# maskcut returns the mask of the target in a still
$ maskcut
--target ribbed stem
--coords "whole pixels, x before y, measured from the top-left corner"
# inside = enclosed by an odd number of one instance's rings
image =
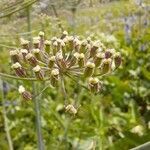
[[[38,140],[37,139],[38,150],[44,150],[43,138],[42,137],[41,121],[40,107],[39,100],[39,95],[38,97],[34,97],[33,99],[35,107],[36,127],[37,136]],[[28,7],[27,10],[27,20],[28,28],[28,32],[31,33],[31,20],[30,7]],[[37,84],[33,82],[32,85],[33,96],[34,94],[35,96],[38,92],[36,88],[37,86]],[[29,35],[29,39],[31,40],[31,35]]]

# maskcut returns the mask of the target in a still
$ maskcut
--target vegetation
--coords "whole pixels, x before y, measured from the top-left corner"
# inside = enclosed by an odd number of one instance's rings
[[[149,62],[150,54],[149,44],[150,34],[150,26],[149,22],[150,16],[150,3],[145,0],[123,0],[103,1],[93,0],[49,1],[45,0],[41,1],[32,0],[16,1],[1,0],[0,5],[0,69],[1,85],[0,92],[0,149],[5,150],[34,150],[38,149],[41,150],[45,149],[50,150],[83,150],[87,149],[114,150],[127,150],[133,148],[150,141],[150,60]],[[109,72],[102,72],[103,68],[101,63],[101,68],[91,73],[85,73],[85,66],[79,60],[79,54],[75,55],[78,61],[79,70],[70,70],[75,72],[70,74],[62,67],[63,76],[56,77],[54,71],[54,76],[50,75],[51,71],[43,76],[42,72],[38,73],[37,68],[32,71],[32,68],[37,67],[35,62],[18,62],[28,69],[27,75],[23,72],[15,74],[16,68],[11,67],[16,61],[13,56],[15,49],[18,57],[18,49],[28,49],[23,46],[29,46],[27,41],[31,41],[32,45],[36,46],[37,40],[41,45],[43,37],[48,40],[47,45],[51,42],[51,49],[44,47],[47,53],[50,49],[50,54],[47,58],[42,55],[42,59],[39,65],[44,68],[43,62],[47,62],[54,52],[53,41],[57,38],[65,39],[64,35],[68,37],[67,33],[71,36],[75,37],[76,43],[91,42],[90,51],[95,40],[97,46],[103,50],[99,53],[113,52],[111,50],[115,49],[111,57],[113,61],[113,68],[109,68]],[[122,60],[122,64],[119,63],[117,67],[114,65],[116,52]],[[62,56],[67,58],[67,55],[70,51],[70,47],[65,42],[65,52]],[[95,55],[90,58],[89,53],[85,58],[94,61]],[[89,74],[86,78],[82,75]],[[88,76],[94,77],[89,80]],[[79,52],[78,46],[74,44]],[[33,56],[39,59],[38,55]],[[58,81],[59,85],[54,84]],[[84,50],[83,54],[87,54]],[[61,61],[60,65],[64,65]],[[48,82],[43,81],[48,79]]]

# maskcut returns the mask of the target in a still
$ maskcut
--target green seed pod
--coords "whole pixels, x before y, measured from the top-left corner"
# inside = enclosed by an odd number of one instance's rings
[[[121,64],[122,61],[121,56],[119,52],[118,52],[114,54],[114,59],[115,67],[118,68]]]
[[[38,37],[34,37],[33,40],[33,45],[35,49],[38,49],[40,45],[40,38]]]
[[[79,51],[80,53],[84,53],[86,50],[87,44],[88,44],[86,40],[83,40],[81,43],[80,50]]]
[[[30,53],[28,53],[25,58],[26,58],[27,61],[28,59],[29,64],[34,67],[37,65],[37,59]]]
[[[88,77],[92,76],[94,71],[95,65],[95,64],[91,62],[87,62],[85,68],[84,73],[84,77]]]
[[[112,60],[109,58],[108,59],[104,59],[102,63],[101,70],[102,74],[108,73],[110,71],[111,67]]]
[[[73,42],[74,43],[74,47],[75,51],[79,52],[81,44],[81,41],[76,38],[75,38]]]
[[[98,53],[97,53],[94,59],[95,66],[98,67],[99,67],[102,61],[105,57],[105,54],[100,52]]]
[[[44,37],[45,33],[41,31],[39,32],[40,42],[39,49],[42,50],[44,50]]]
[[[51,76],[50,81],[52,86],[55,87],[57,86],[59,78],[59,70],[57,69],[53,69],[51,72]]]
[[[65,50],[70,51],[72,51],[74,48],[74,44],[73,40],[74,42],[74,37],[72,36],[68,36],[67,39],[68,41],[67,45],[67,49]]]
[[[54,66],[55,62],[55,56],[51,56],[49,59],[48,66],[50,68],[52,68]]]
[[[23,49],[27,49],[29,53],[29,41],[27,40],[21,39],[21,45]]]
[[[20,77],[26,77],[26,73],[23,67],[17,62],[10,67],[15,70],[16,75]]]
[[[77,58],[79,67],[82,68],[84,65],[84,59],[85,57],[83,53],[82,53],[78,55]]]
[[[58,42],[56,40],[53,44],[53,54],[55,55],[58,51]]]
[[[44,79],[44,75],[43,71],[42,71],[40,66],[38,64],[37,66],[33,68],[33,72],[34,72],[37,78],[37,79],[42,80]]]
[[[24,87],[22,85],[18,87],[20,88],[18,90],[20,94],[21,94],[23,99],[26,100],[31,100],[32,98],[32,96],[30,92],[26,91]]]
[[[24,62],[25,61],[27,60],[25,58],[28,53],[29,52],[25,49],[21,49],[20,52],[22,54]]]
[[[100,90],[101,92],[101,84],[98,78],[96,78],[90,77],[88,82],[90,91],[95,94],[99,92]]]
[[[57,39],[57,45],[58,43],[57,50],[57,51],[61,50],[61,43],[64,41],[61,39]]]
[[[46,53],[50,54],[48,53],[50,53],[51,41],[46,40],[44,44],[45,44],[45,49]]]
[[[35,57],[39,60],[41,60],[41,56],[40,49],[33,49],[32,51]]]
[[[20,62],[19,51],[17,50],[13,50],[11,51],[10,52],[10,56],[13,63]]]
[[[98,43],[99,44],[98,42],[95,42],[92,47],[90,51],[90,57],[94,57],[96,54],[99,47]]]

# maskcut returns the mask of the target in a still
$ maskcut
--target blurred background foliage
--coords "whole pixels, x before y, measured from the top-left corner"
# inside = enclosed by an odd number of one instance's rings
[[[147,0],[0,0],[0,72],[11,74],[9,54],[9,50],[19,46],[19,40],[21,37],[26,38],[30,36],[37,36],[40,31],[44,31],[48,40],[53,36],[58,36],[63,30],[67,30],[69,34],[82,36],[100,40],[105,43],[108,47],[116,49],[122,53],[123,59],[122,67],[114,74],[108,77],[102,78],[104,87],[100,95],[93,96],[79,85],[68,79],[66,86],[69,101],[77,106],[81,105],[76,116],[71,116],[66,113],[63,108],[64,102],[64,98],[61,89],[55,89],[48,88],[41,96],[39,100],[41,114],[42,132],[45,149],[50,150],[76,150],[95,149],[126,150],[137,146],[146,142],[150,141],[150,50],[150,2]],[[14,150],[37,150],[37,143],[34,107],[34,103],[22,101],[17,91],[18,85],[22,84],[22,81],[18,81],[7,79],[1,80],[0,113],[0,149],[3,150],[11,149],[9,145],[12,145]],[[24,83],[28,89],[31,89],[32,82],[26,81]],[[7,127],[9,132],[11,144],[8,144]],[[32,19],[30,24],[31,32],[29,32],[29,17]],[[43,89],[44,85],[38,85],[39,91]]]

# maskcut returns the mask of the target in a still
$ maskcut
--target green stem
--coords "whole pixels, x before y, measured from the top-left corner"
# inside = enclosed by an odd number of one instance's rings
[[[2,112],[4,119],[4,126],[5,130],[8,143],[9,149],[12,150],[13,150],[13,144],[10,133],[9,129],[8,122],[7,114],[5,106],[5,99],[3,91],[1,91],[2,95]],[[1,79],[2,90],[4,90],[3,87],[3,82]]]
[[[44,145],[42,136],[41,121],[40,107],[39,100],[40,99],[39,96],[38,97],[34,97],[33,99],[35,107],[36,123],[36,129],[37,135],[38,141],[37,139],[38,150],[44,150]],[[31,20],[30,7],[27,7],[27,20],[28,28],[28,32],[31,32]],[[32,86],[33,95],[36,95],[37,93],[36,88],[37,86],[33,81]],[[29,38],[31,41],[31,36],[29,33]]]
[[[0,76],[5,78],[9,78],[18,80],[22,80],[33,81],[39,81],[35,78],[23,78],[15,76],[9,75],[10,74],[0,73]]]

